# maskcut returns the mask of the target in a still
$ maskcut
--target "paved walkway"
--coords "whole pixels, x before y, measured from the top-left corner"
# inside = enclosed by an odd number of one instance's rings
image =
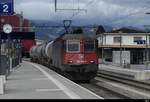
[[[45,67],[40,65],[34,64],[27,62],[23,62],[21,65],[21,67],[16,69],[15,70],[8,78],[7,82],[6,83],[6,87],[5,94],[0,96],[0,99],[103,99],[102,97],[98,96],[95,94],[84,88],[83,88],[67,79],[59,75],[53,71]]]

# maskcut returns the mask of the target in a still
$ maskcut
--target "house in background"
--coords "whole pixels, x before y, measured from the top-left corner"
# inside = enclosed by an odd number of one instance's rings
[[[124,63],[133,64],[143,64],[150,59],[150,53],[149,55],[150,49],[150,37],[148,33],[141,31],[126,28],[116,29],[118,30],[113,30],[109,32],[105,32],[102,27],[98,28],[97,33],[96,33],[98,37],[99,45],[98,43],[99,51],[100,62],[115,64],[119,64],[119,65]],[[103,31],[100,31],[101,30]]]

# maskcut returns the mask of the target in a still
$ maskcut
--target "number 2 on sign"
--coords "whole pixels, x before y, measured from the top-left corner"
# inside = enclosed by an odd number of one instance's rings
[[[8,5],[4,4],[6,5],[3,5],[3,12],[8,12]]]

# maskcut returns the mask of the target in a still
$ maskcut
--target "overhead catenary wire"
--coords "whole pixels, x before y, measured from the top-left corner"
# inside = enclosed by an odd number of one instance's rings
[[[84,6],[87,7],[96,1],[97,0],[91,0]],[[69,18],[72,19],[73,19],[73,17],[77,16],[80,12],[79,11],[75,13]],[[78,0],[78,4],[79,4],[79,0]],[[78,7],[79,7],[79,6],[78,5]],[[87,11],[86,10],[86,12],[87,12]]]
[[[127,15],[115,18],[116,19],[109,20],[109,24],[112,24],[118,21],[119,23],[119,21],[127,18],[128,17],[141,13],[143,11],[135,11],[137,12],[133,12],[128,14]],[[92,4],[96,1],[98,0],[91,0],[84,6],[88,6]],[[78,11],[72,15],[70,19],[73,19],[73,17],[77,16],[80,12],[81,11]],[[78,4],[78,9],[80,9],[79,2],[79,0],[76,2],[78,2],[77,6]],[[75,3],[75,0],[72,2]],[[49,28],[44,28],[47,29],[51,29]],[[59,18],[62,19],[64,18]],[[56,28],[55,26],[54,28]],[[57,1],[58,0],[56,0],[56,1]],[[146,8],[145,7],[145,9],[146,9]],[[62,16],[61,15],[61,17],[62,17]],[[37,29],[38,29],[38,28],[37,27]],[[41,29],[41,28],[40,27],[40,29]]]
[[[144,12],[140,10],[141,11],[132,12],[126,15],[119,17],[112,19],[114,20],[109,20],[109,24],[113,24],[127,18],[132,16],[140,14],[144,14],[146,12]],[[147,0],[144,1],[146,2],[142,2],[145,4],[150,3],[149,0],[145,1]],[[142,9],[150,9],[149,7],[145,7]],[[108,21],[108,20],[107,19],[107,21]],[[105,23],[106,23],[106,22],[105,21]]]
[[[110,21],[110,24],[112,24],[121,20],[126,19],[129,17],[140,14],[144,13],[143,14],[145,13],[142,11],[136,11],[138,12],[133,12],[121,17],[117,18],[114,19]],[[145,9],[146,9],[146,8],[145,7]],[[147,7],[147,9],[148,9],[148,8]]]
[[[123,16],[112,19],[114,20],[109,20],[109,24],[114,24],[112,23],[118,22],[129,17],[142,13],[141,14],[143,13],[144,15],[144,12],[140,10],[140,11],[133,12]],[[72,15],[70,19],[74,19],[72,18],[76,16],[81,12],[76,12],[76,13]],[[86,6],[90,5],[96,0],[92,0],[86,4]],[[145,7],[142,9],[150,9],[149,7]],[[108,21],[107,19],[106,21]],[[105,23],[105,22],[104,21],[104,23]]]
[[[57,3],[58,0],[55,0],[55,12],[59,10],[60,12],[60,10],[65,11],[87,11],[84,9],[77,9],[79,8],[75,9],[77,8],[71,8],[73,9],[69,8],[70,9],[66,8],[62,7],[64,8],[58,8],[57,5],[58,1]]]
[[[12,27],[15,28],[25,28],[38,29],[64,29],[64,27],[62,26],[36,26],[32,27]],[[82,26],[82,28],[98,28],[96,27],[92,27]],[[80,26],[72,26],[72,28],[78,28]]]

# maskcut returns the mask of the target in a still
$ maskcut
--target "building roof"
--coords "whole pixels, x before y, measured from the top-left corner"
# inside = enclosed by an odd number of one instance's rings
[[[92,34],[91,35],[81,34],[66,34],[62,36],[63,41],[64,40],[71,39],[77,39],[75,40],[79,39],[77,40],[83,39],[87,39],[91,40],[94,39],[92,40],[96,39],[96,35]]]
[[[126,28],[120,28],[120,29],[109,31],[111,32],[106,32],[109,33],[119,33],[121,31],[123,33],[146,33],[146,32],[139,30],[132,29]]]
[[[101,25],[100,25],[97,30],[96,33],[97,34],[105,33],[106,32],[103,26]]]

